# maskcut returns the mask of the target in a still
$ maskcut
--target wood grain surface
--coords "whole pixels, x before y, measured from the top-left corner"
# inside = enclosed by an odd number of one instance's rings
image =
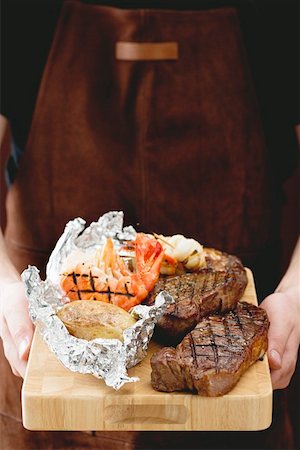
[[[159,348],[158,344],[151,342],[147,357],[135,367],[129,370],[129,374],[140,378],[139,382],[127,384],[117,391],[106,386],[104,382],[92,376],[74,373],[67,369],[60,363],[42,340],[37,331],[34,338],[22,391],[22,410],[24,427],[30,430],[161,430],[261,430],[270,427],[272,416],[272,389],[267,357],[257,362],[245,373],[232,391],[227,395],[216,398],[209,398],[186,392],[164,393],[153,390],[150,383],[151,370],[149,361],[152,354]],[[257,304],[253,276],[247,268],[248,284],[243,300]]]

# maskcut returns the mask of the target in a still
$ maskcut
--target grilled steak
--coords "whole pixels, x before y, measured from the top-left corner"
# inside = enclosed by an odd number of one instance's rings
[[[206,267],[215,271],[221,271],[241,273],[245,270],[242,263],[238,257],[220,251],[213,248],[209,248],[205,247],[203,250],[205,255]]]
[[[246,272],[238,258],[213,250],[212,249],[207,262],[207,267],[196,273],[188,273],[181,275],[161,278],[157,283],[154,289],[147,298],[147,304],[149,305],[153,303],[157,294],[161,291],[164,290],[172,296],[175,302],[169,306],[164,314],[159,320],[156,327],[156,336],[159,340],[171,345],[175,345],[191,330],[195,327],[202,317],[215,312],[224,312],[235,308],[238,301],[243,295],[247,282]]]
[[[167,347],[163,348],[153,355],[151,359],[151,365],[152,369],[151,378],[152,385],[156,390],[170,392],[180,390],[196,390],[200,395],[211,396],[217,396],[224,395],[232,389],[245,371],[267,351],[267,335],[269,323],[266,313],[263,309],[245,302],[239,302],[236,309],[223,315],[210,316],[202,319],[193,331],[188,334],[176,348]]]

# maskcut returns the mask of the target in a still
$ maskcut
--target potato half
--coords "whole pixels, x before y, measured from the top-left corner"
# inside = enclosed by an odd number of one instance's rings
[[[123,341],[123,331],[136,323],[136,320],[127,312],[121,308],[112,304],[99,301],[89,300],[80,300],[76,301],[73,301],[63,306],[63,307],[57,314],[60,320],[64,323],[70,334],[79,338],[90,340],[97,338],[111,339],[115,338]]]

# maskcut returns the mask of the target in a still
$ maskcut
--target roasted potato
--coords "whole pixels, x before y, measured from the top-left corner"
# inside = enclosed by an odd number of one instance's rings
[[[87,300],[78,300],[65,304],[57,314],[59,318],[65,325],[71,335],[87,340],[91,340],[97,338],[112,339],[114,338],[123,341],[123,331],[136,323],[136,320],[127,312],[121,308],[112,304],[99,301]]]

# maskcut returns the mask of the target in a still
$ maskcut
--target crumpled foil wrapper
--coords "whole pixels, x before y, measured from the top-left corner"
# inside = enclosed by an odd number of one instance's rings
[[[157,321],[164,312],[166,308],[173,300],[169,293],[163,292],[158,294],[152,306],[140,305],[135,306],[130,313],[139,320],[132,326],[123,332],[124,342],[114,339],[96,339],[89,341],[71,336],[62,321],[56,316],[56,312],[65,304],[66,298],[59,285],[59,274],[66,258],[75,250],[85,251],[95,249],[104,244],[107,238],[111,237],[118,248],[126,241],[135,239],[136,232],[133,227],[123,227],[123,212],[109,212],[85,229],[85,221],[80,218],[74,219],[67,224],[64,232],[58,241],[49,259],[46,271],[46,280],[42,281],[39,275],[39,271],[35,266],[30,266],[21,275],[26,288],[26,293],[29,303],[29,310],[32,321],[36,324],[45,342],[65,367],[75,372],[91,374],[104,380],[108,386],[118,389],[126,383],[138,381],[138,377],[128,377],[127,369],[134,366],[144,358]]]

